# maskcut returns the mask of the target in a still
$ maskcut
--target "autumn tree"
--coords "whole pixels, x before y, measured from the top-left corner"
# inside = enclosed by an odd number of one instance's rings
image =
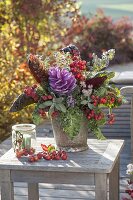
[[[14,99],[20,92],[25,86],[31,84],[33,81],[28,70],[26,58],[29,53],[39,54],[43,55],[47,55],[51,51],[58,48],[61,44],[61,38],[64,37],[68,24],[76,17],[78,11],[75,0],[31,0],[33,1],[25,0],[1,0],[0,3],[0,68],[1,66],[0,75],[1,80],[0,85],[0,130],[3,135],[11,129],[10,125],[19,122],[27,122],[31,120],[30,114],[32,110],[28,109],[19,113],[13,114],[15,115],[9,113],[9,108]]]

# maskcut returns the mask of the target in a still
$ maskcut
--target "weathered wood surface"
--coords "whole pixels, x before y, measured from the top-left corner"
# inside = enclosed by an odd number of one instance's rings
[[[63,160],[59,160],[58,162],[55,160],[45,162],[42,160],[39,162],[32,163],[32,165],[26,162],[26,158],[17,159],[14,153],[13,149],[11,149],[5,154],[0,158],[0,169],[6,169],[27,170],[42,171],[46,171],[73,172],[80,172],[101,173],[110,173],[114,165],[123,146],[124,142],[123,140],[119,140],[111,139],[101,141],[96,139],[88,139],[88,146],[89,146],[88,150],[82,152],[70,153],[68,155],[68,159],[64,162]],[[55,142],[53,138],[38,138],[37,145],[37,152],[41,151],[41,147],[40,145],[41,143],[48,144],[54,144],[55,146]]]
[[[116,200],[119,199],[119,160],[118,158],[117,162],[116,162],[114,167],[111,173],[110,175],[109,173],[109,192],[110,190],[109,194],[109,198],[112,200]]]
[[[107,174],[95,174],[95,179],[96,177],[95,182],[95,189],[96,191],[95,196],[95,200],[100,200],[98,199],[107,200],[107,194],[108,196],[107,191]]]

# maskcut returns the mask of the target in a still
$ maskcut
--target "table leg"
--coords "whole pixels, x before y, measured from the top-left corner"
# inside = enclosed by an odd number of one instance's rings
[[[95,200],[107,200],[107,174],[95,174]]]
[[[14,196],[13,183],[11,182],[2,182],[1,185],[1,200],[14,200]]]
[[[39,192],[38,183],[28,183],[28,200],[34,200],[32,199],[36,200],[39,200]]]
[[[116,162],[114,167],[112,171],[109,176],[109,200],[119,200],[119,158]]]
[[[14,193],[13,182],[11,182],[11,174],[10,170],[0,170],[0,176],[1,192],[1,200],[14,200]]]

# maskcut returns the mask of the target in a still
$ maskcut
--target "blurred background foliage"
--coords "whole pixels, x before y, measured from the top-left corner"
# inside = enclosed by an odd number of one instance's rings
[[[33,110],[31,106],[18,113],[13,114],[8,111],[14,99],[22,92],[26,85],[30,85],[34,82],[28,70],[27,63],[27,54],[32,53],[46,56],[50,54],[50,52],[58,49],[72,43],[79,47],[83,59],[91,60],[92,53],[95,52],[100,55],[102,51],[112,48],[116,48],[116,56],[114,60],[115,63],[120,63],[133,61],[133,26],[132,21],[127,18],[122,18],[116,21],[112,20],[112,18],[105,15],[103,11],[99,10],[95,15],[93,14],[88,16],[80,15],[77,3],[78,0],[31,0],[33,1],[25,0],[0,0],[0,68],[1,66],[0,75],[0,138],[6,137],[11,132],[11,125],[17,123],[32,122],[31,114]],[[89,5],[91,5],[88,0],[82,2],[87,3],[85,7],[89,12]],[[94,1],[100,2],[98,0]]]
[[[61,44],[61,38],[65,35],[68,21],[70,25],[70,20],[74,19],[77,15],[78,10],[74,0],[31,0],[33,1],[25,0],[1,0],[0,3],[0,68],[1,66],[0,75],[0,137],[3,136],[9,135],[9,131],[11,130],[11,125],[16,123],[31,122],[31,115],[32,107],[28,108],[18,113],[13,114],[9,113],[9,109],[13,101],[21,92],[26,85],[31,85],[34,81],[31,76],[28,70],[27,65],[26,58],[28,53],[48,55],[50,50],[51,51],[58,48]]]
[[[67,34],[64,40],[64,42],[66,45],[70,43],[76,44],[76,45],[80,50],[82,58],[89,61],[91,60],[93,51],[94,52],[100,56],[102,52],[112,48],[116,50],[116,54],[114,60],[113,58],[112,64],[118,64],[133,61],[133,25],[132,20],[131,20],[127,17],[122,17],[119,19],[114,21],[111,16],[106,16],[102,9],[98,9],[95,15],[93,15],[89,18],[83,15],[82,16],[78,16],[76,20],[72,23],[71,27],[68,29]]]

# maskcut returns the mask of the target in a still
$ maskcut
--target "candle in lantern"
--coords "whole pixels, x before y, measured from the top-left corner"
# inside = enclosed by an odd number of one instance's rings
[[[25,148],[29,150],[30,150],[31,146],[33,148],[35,148],[36,142],[36,128],[35,130],[36,126],[33,124],[16,124],[18,125],[13,125],[12,128],[12,142],[14,150],[14,151],[18,150],[22,151],[21,150]]]
[[[29,150],[31,147],[31,135],[27,134],[23,134],[23,148],[25,148]]]

